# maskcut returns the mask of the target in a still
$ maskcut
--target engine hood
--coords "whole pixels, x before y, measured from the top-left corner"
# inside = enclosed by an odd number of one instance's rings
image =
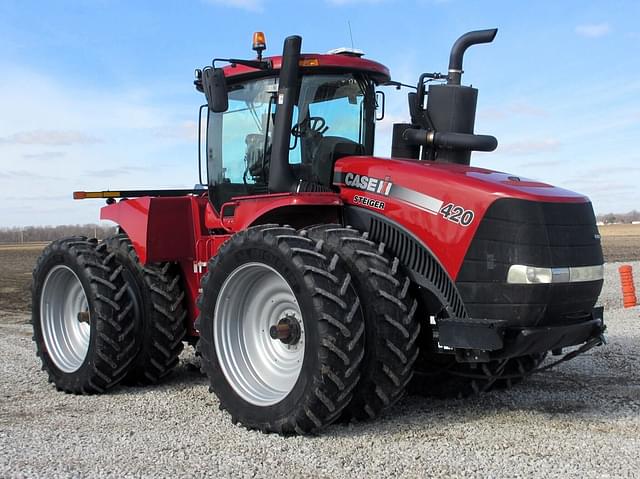
[[[335,163],[334,184],[339,187],[342,200],[349,207],[381,217],[398,225],[417,239],[440,261],[452,279],[456,278],[465,255],[481,221],[491,205],[499,199],[510,198],[537,203],[589,203],[589,199],[583,195],[544,183],[520,177],[516,175],[468,166],[398,159],[358,156],[343,157]]]
[[[569,202],[583,202],[590,201],[584,195],[541,182],[521,177],[513,174],[469,166],[403,159],[394,159],[374,157],[352,156],[338,160],[335,168],[336,176],[350,172],[381,179],[388,178],[390,182],[427,194],[440,190],[457,191],[474,191],[496,197],[508,197],[536,201]]]

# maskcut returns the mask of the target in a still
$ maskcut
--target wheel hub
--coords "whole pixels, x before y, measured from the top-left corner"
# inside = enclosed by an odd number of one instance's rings
[[[72,373],[78,370],[84,362],[88,352],[91,333],[89,303],[81,282],[72,269],[64,265],[57,265],[48,273],[43,285],[40,301],[40,313],[42,324],[43,337],[47,352],[54,363],[60,370],[66,373]]]
[[[288,281],[272,267],[264,263],[252,262],[239,265],[225,280],[218,294],[213,321],[215,350],[221,369],[230,385],[238,395],[251,404],[262,406],[273,405],[284,399],[294,388],[303,366],[305,351],[305,332],[304,319],[296,297]]]
[[[300,324],[295,315],[287,315],[279,320],[277,324],[272,326],[269,331],[270,337],[275,340],[279,340],[286,345],[294,345],[299,342],[301,335],[301,331]]]

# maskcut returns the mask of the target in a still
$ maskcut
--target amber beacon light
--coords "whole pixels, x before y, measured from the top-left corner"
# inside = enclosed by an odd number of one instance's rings
[[[252,49],[257,52],[257,59],[262,61],[262,53],[266,48],[266,41],[265,36],[263,32],[254,32],[253,37],[253,42]]]

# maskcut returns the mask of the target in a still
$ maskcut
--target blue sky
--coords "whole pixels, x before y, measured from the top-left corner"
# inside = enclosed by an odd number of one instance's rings
[[[640,61],[640,2],[538,1],[534,2],[438,0],[317,0],[313,2],[262,0],[202,0],[130,2],[114,0],[56,1],[1,0],[0,11],[0,226],[96,222],[101,201],[71,201],[71,191],[81,189],[164,187],[191,187],[196,181],[196,111],[204,98],[192,87],[193,69],[208,64],[214,56],[252,57],[251,36],[256,29],[266,32],[269,54],[279,54],[286,35],[302,34],[304,52],[321,52],[350,44],[348,20],[352,27],[354,44],[371,58],[388,65],[394,79],[413,84],[422,71],[445,71],[451,42],[468,30],[499,27],[494,44],[474,47],[466,54],[463,82],[480,88],[476,132],[496,135],[501,145],[495,153],[473,155],[472,164],[536,178],[590,195],[597,213],[640,209]],[[389,155],[391,122],[407,120],[405,92],[388,92],[387,119],[378,126],[377,154]]]

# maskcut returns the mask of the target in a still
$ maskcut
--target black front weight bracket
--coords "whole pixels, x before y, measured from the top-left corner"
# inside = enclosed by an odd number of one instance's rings
[[[558,351],[565,347],[583,345],[575,353],[595,341],[599,344],[604,344],[604,332],[603,307],[596,307],[588,319],[574,323],[548,326],[522,327],[516,328],[508,326],[508,321],[467,318],[449,318],[438,320],[436,328],[438,345],[445,351],[454,351],[457,362],[468,363],[478,363],[524,356],[549,351]]]
[[[499,375],[476,374],[451,371],[451,374],[462,377],[487,380],[508,379],[513,379],[525,377],[540,372],[550,369],[562,363],[573,359],[597,346],[603,345],[607,342],[604,333],[606,327],[603,326],[603,329],[600,335],[592,338],[579,348],[566,354],[561,358],[549,364],[526,372],[521,374]]]

